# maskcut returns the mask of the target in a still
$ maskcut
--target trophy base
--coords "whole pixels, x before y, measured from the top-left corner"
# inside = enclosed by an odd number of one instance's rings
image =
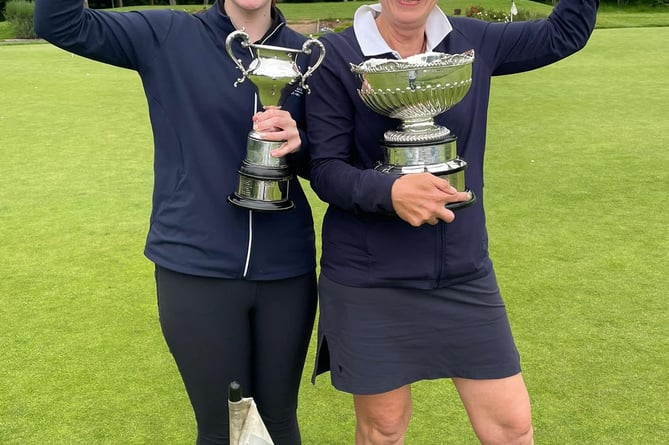
[[[263,212],[278,212],[294,209],[294,203],[290,200],[282,202],[269,202],[249,199],[238,196],[235,194],[228,195],[228,202],[237,206],[256,211]]]
[[[457,137],[449,135],[440,140],[427,143],[403,142],[390,142],[386,140],[382,146],[386,163],[378,163],[375,170],[388,174],[401,175],[427,172],[447,180],[457,191],[469,193],[469,199],[460,202],[448,203],[445,207],[451,210],[457,210],[470,206],[476,202],[475,193],[465,187],[465,171],[467,167],[467,163],[457,156],[456,145]]]
[[[236,192],[228,196],[229,202],[240,207],[263,212],[273,212],[289,210],[294,208],[294,203],[288,199],[289,181],[293,178],[286,167],[271,167],[254,165],[244,161],[238,172],[238,186]]]

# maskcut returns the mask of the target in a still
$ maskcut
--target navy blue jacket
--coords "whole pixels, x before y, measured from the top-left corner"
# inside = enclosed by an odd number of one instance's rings
[[[252,212],[227,203],[226,197],[237,189],[237,169],[245,157],[247,135],[252,128],[251,118],[255,111],[255,87],[247,80],[235,88],[233,83],[241,74],[225,50],[225,38],[236,29],[217,2],[206,11],[196,14],[167,10],[156,10],[122,13],[84,9],[82,0],[35,0],[35,30],[39,36],[68,51],[91,59],[138,71],[143,84],[147,98],[155,145],[153,206],[145,251],[146,256],[159,265],[179,272],[197,275],[237,279],[268,280],[298,276],[315,270],[315,255],[313,221],[309,205],[296,177],[290,183],[290,197],[295,203],[295,210],[269,214]],[[300,49],[307,38],[285,26],[285,21],[278,9],[273,9],[274,26],[259,43]],[[305,118],[302,91],[298,87],[283,105],[300,125]],[[307,139],[302,134],[302,151],[288,157],[291,168],[303,173],[308,172]],[[243,50],[238,40],[233,47],[244,66],[248,67],[252,57],[249,49]],[[308,58],[299,56],[298,63],[304,73]]]
[[[379,144],[386,130],[398,128],[399,121],[381,116],[364,105],[357,92],[362,82],[350,71],[350,63],[359,64],[365,60],[352,28],[336,34],[328,34],[320,38],[326,48],[326,59],[310,80],[313,93],[307,97],[307,123],[312,159],[311,184],[318,196],[330,204],[324,219],[321,265],[322,273],[332,280],[349,286],[368,287],[407,287],[426,289],[442,287],[480,277],[491,270],[484,210],[483,167],[491,76],[516,73],[542,67],[574,53],[585,45],[594,27],[598,0],[561,0],[548,19],[513,23],[492,23],[465,17],[449,17],[453,30],[432,50],[445,53],[461,53],[471,49],[475,51],[471,88],[462,101],[435,119],[436,123],[448,127],[457,137],[458,154],[469,164],[465,174],[466,186],[480,198],[474,206],[457,211],[455,222],[413,227],[399,218],[387,215],[392,212],[391,187],[397,177],[377,172],[372,169],[383,157]],[[388,54],[373,57],[394,57]]]

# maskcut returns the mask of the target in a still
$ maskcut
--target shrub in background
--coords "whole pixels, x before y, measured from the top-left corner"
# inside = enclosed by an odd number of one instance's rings
[[[33,26],[34,5],[32,2],[24,0],[11,0],[6,4],[5,15],[6,19],[13,27],[17,38],[23,38],[28,39],[37,38]]]
[[[465,12],[466,16],[488,21],[508,22],[511,21],[511,15],[510,10],[498,10],[486,9],[480,6],[470,6]],[[518,9],[517,15],[513,16],[513,21],[524,21],[539,18],[541,17],[536,14],[532,14],[527,11]]]

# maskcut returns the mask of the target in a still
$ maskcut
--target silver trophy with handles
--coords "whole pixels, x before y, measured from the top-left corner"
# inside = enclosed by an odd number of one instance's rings
[[[465,201],[446,204],[447,208],[454,210],[472,205],[476,200],[476,195],[465,187],[465,170],[468,163],[457,155],[456,137],[448,128],[435,124],[434,117],[448,110],[463,99],[469,90],[472,80],[472,64],[474,60],[474,50],[459,54],[429,52],[402,59],[370,59],[358,65],[351,64],[351,70],[361,78],[362,85],[358,92],[361,99],[369,108],[382,115],[402,120],[398,129],[386,131],[382,143],[383,161],[379,161],[374,170],[389,174],[402,175],[414,173],[428,172],[448,180],[451,185],[459,191],[467,191],[470,197]]]
[[[226,50],[243,75],[234,82],[234,87],[248,79],[256,87],[259,99],[263,106],[281,106],[297,82],[308,94],[309,88],[305,81],[322,62],[325,52],[322,43],[315,39],[306,40],[301,49],[296,49],[250,43],[248,34],[241,30],[230,33],[226,40]],[[280,147],[286,141],[270,141],[262,139],[257,132],[251,131],[247,138],[246,156],[238,170],[238,186],[236,191],[227,197],[230,203],[253,210],[271,212],[293,209],[294,204],[289,198],[289,181],[293,178],[285,158],[270,156],[271,151]],[[250,62],[248,69],[244,67],[241,61],[235,57],[232,47],[235,40],[239,40],[243,48],[252,48],[256,57]],[[319,50],[318,58],[313,66],[309,66],[305,73],[301,73],[296,62],[299,55],[310,55],[314,46]]]

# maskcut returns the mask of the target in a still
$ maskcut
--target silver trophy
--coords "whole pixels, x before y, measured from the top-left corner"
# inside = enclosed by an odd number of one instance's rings
[[[301,49],[295,49],[249,43],[249,34],[239,30],[231,33],[226,40],[226,50],[243,75],[234,82],[235,87],[248,78],[256,87],[260,101],[263,106],[281,106],[297,82],[308,94],[309,88],[304,82],[322,62],[325,52],[322,43],[315,39],[306,40]],[[271,151],[280,147],[286,141],[270,141],[262,139],[257,132],[251,130],[247,139],[246,156],[238,171],[238,186],[236,191],[228,196],[228,200],[235,205],[259,211],[280,211],[292,209],[295,205],[288,197],[289,181],[293,178],[284,157],[274,157],[270,155]],[[255,57],[246,69],[234,54],[231,46],[236,39],[240,39],[242,48],[252,48],[255,52]],[[299,54],[310,55],[313,46],[319,47],[319,56],[314,65],[308,67],[305,73],[301,73],[296,63]]]
[[[351,64],[351,71],[362,78],[362,85],[358,92],[360,97],[367,106],[379,114],[401,120],[401,124],[397,130],[386,131],[381,146],[383,153],[383,161],[378,163],[375,170],[385,173],[399,175],[428,172],[448,180],[451,185],[459,191],[468,191],[469,200],[447,204],[446,207],[453,210],[471,205],[476,201],[475,193],[465,188],[465,170],[468,164],[457,155],[456,142],[457,138],[448,128],[434,124],[434,117],[450,109],[464,97],[470,88],[474,50],[459,54],[429,52],[402,59],[370,59],[358,65]]]

